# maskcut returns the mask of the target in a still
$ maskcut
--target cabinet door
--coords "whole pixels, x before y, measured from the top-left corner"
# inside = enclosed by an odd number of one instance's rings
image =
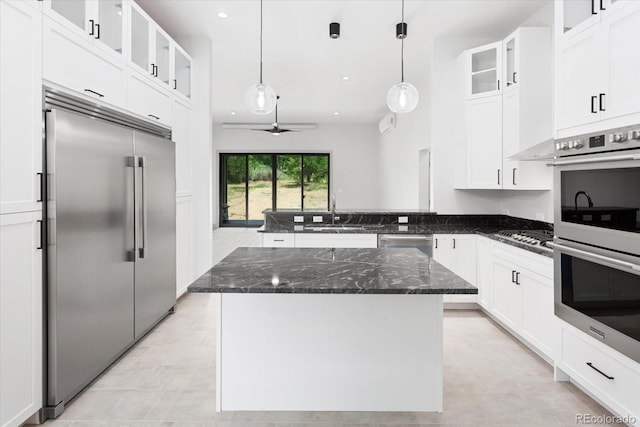
[[[83,94],[119,107],[125,107],[124,84],[124,64],[104,55],[102,51],[89,42],[77,37],[66,28],[45,17],[43,27],[44,33],[43,78]]]
[[[130,58],[131,62],[137,66],[146,73],[154,74],[155,70],[151,65],[153,61],[150,48],[151,44],[151,22],[139,6],[132,1],[127,3],[130,7]]]
[[[466,181],[467,188],[484,189],[501,189],[502,183],[502,96],[493,96],[467,101],[466,116],[466,148],[467,162]]]
[[[128,82],[128,106],[130,110],[144,117],[167,125],[171,125],[171,102],[170,95],[154,85],[152,81],[136,72],[130,72]]]
[[[477,281],[476,276],[476,235],[453,235],[451,236],[454,261],[454,267],[453,272],[468,282],[475,286]]]
[[[519,33],[516,32],[503,41],[503,56],[504,66],[503,64],[504,74],[503,78],[504,84],[504,93],[505,93],[518,87],[519,77],[520,55],[520,40]]]
[[[0,379],[0,425],[4,427],[21,425],[42,406],[42,263],[40,223],[41,212],[28,212],[0,215],[0,252],[2,256],[2,267],[0,271]]]
[[[172,138],[176,145],[176,191],[178,195],[190,195],[193,189],[192,184],[192,151],[191,128],[191,119],[192,111],[190,107],[174,99],[172,114]]]
[[[81,36],[86,37],[89,32],[91,23],[89,21],[90,11],[92,4],[85,0],[46,0],[44,3],[47,14],[53,17],[59,22],[70,30]],[[95,21],[94,23],[94,31],[95,29]]]
[[[502,42],[498,42],[467,51],[468,58],[467,59],[468,85],[467,96],[469,99],[500,94],[502,88],[501,84],[502,74]]]
[[[42,47],[41,43],[42,29],[41,12],[23,2],[13,2],[1,1],[0,6],[0,94],[0,174],[0,214],[41,209],[41,183],[42,161]]]
[[[500,253],[494,252],[492,264],[493,265],[492,280],[493,293],[492,296],[492,312],[497,318],[514,331],[518,332],[521,324],[522,297],[521,286],[515,283],[515,266],[509,262],[502,259]]]
[[[491,242],[489,239],[482,237],[477,237],[477,244],[476,271],[476,285],[478,288],[478,294],[477,301],[484,309],[489,309],[492,303],[492,269]]]
[[[598,57],[598,53],[601,48],[598,39],[597,26],[566,40],[557,47],[556,103],[557,114],[556,123],[556,129],[562,129],[594,122],[599,120],[599,101],[598,96],[602,91],[600,85],[602,70],[605,65]]]
[[[551,358],[555,355],[553,349],[556,338],[555,334],[557,329],[554,316],[554,299],[553,280],[540,275],[527,269],[518,268],[519,275],[518,280],[521,284],[522,292],[522,329],[521,333],[525,339]],[[549,271],[547,275],[551,276],[553,272]]]
[[[191,96],[191,58],[185,53],[174,43],[174,74],[173,89],[177,91],[189,99]]]
[[[103,46],[107,47],[109,52],[114,52],[121,56],[123,49],[123,4],[124,0],[100,0],[95,3],[95,20],[96,22],[93,37],[96,40]]]
[[[439,234],[433,236],[433,259],[449,270],[453,270],[454,266],[452,244],[451,235],[443,235]]]
[[[168,87],[170,79],[170,38],[157,28],[155,30],[154,44],[155,54],[155,60],[154,64],[155,68],[154,76]]]
[[[601,32],[603,57],[597,60],[604,64],[604,79],[599,94],[604,93],[601,118],[606,119],[640,112],[640,51],[637,46],[640,35],[640,3],[635,3],[630,7],[617,9],[615,13],[609,15],[601,21]]]
[[[600,10],[600,5],[604,6],[603,1],[598,4],[598,0],[568,0],[555,2],[556,8],[555,12],[559,19],[560,28],[557,28],[558,34],[569,36],[574,36],[592,27],[598,23],[600,19],[600,14],[605,10]]]

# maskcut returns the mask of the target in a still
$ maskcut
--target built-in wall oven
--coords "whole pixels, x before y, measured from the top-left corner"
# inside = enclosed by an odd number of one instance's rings
[[[640,362],[640,125],[557,140],[554,164],[554,219],[555,313],[559,317],[630,357]]]

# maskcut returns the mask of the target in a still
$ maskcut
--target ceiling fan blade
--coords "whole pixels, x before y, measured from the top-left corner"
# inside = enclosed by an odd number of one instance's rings
[[[286,129],[280,129],[280,133],[289,132],[301,132],[300,130]]]

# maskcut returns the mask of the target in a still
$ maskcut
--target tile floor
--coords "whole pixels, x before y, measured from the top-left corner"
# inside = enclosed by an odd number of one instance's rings
[[[272,427],[317,426],[499,426],[575,426],[576,414],[610,414],[570,383],[554,383],[552,368],[479,311],[445,311],[444,328],[444,413],[310,412],[247,412],[215,413],[215,300],[213,295],[189,294],[179,300],[176,314],[169,317],[69,406],[58,420],[46,422],[46,426],[110,426],[161,427],[268,426]],[[236,247],[258,245],[257,233],[250,229],[219,229],[214,232],[214,262],[219,261]]]

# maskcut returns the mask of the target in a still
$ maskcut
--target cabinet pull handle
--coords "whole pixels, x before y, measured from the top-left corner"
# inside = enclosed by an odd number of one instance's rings
[[[512,270],[512,274],[511,279],[512,277],[512,283],[515,283],[515,275],[516,271],[514,270]]]
[[[607,9],[603,7],[603,0],[600,0],[600,11],[604,11]]]
[[[516,169],[518,168],[512,168],[512,183],[515,187],[517,185],[516,182]]]
[[[104,95],[98,92],[94,91],[90,89],[84,89],[85,92],[93,93],[94,94],[100,97],[100,98],[104,97]]]
[[[155,72],[154,76],[157,77],[158,77],[158,70],[159,68],[156,64],[155,66]]]
[[[599,110],[602,111],[606,111],[606,104],[605,106],[606,98],[606,94],[604,93],[600,93],[599,96]]]
[[[95,39],[100,39],[100,24],[96,23],[95,26],[96,30],[96,34]]]
[[[159,120],[161,119],[157,116],[150,114],[148,114],[148,116],[157,120]]]
[[[176,90],[177,90],[177,79],[174,79],[173,82],[174,82],[174,86],[173,89]]]
[[[435,242],[435,249],[439,248],[438,247],[438,240],[436,237]]]
[[[592,10],[591,11],[592,15],[596,15],[597,13],[595,9],[595,0],[591,0],[591,4],[592,8],[591,8]]]
[[[37,173],[37,174],[39,178],[39,196],[36,202],[43,202],[43,180],[44,176],[43,173]]]
[[[516,271],[515,278],[515,284],[517,285],[521,285],[520,281],[519,280],[520,274],[521,273]]]
[[[455,237],[453,240],[452,238],[453,244],[453,249],[457,248],[456,247],[456,242]]]
[[[595,114],[597,114],[597,112],[595,106],[596,99],[599,97],[595,96],[592,96],[591,99],[591,112]]]
[[[92,36],[95,34],[95,21],[92,19],[90,19],[89,22],[91,26],[91,29],[89,35]]]
[[[500,169],[498,169],[497,172],[497,184],[500,185]]]
[[[43,248],[43,225],[43,221],[41,220],[37,220],[37,221],[39,225],[39,235],[40,233],[39,245],[35,248],[38,250],[42,250]]]
[[[497,89],[499,92],[500,88],[500,80],[497,80]]]
[[[517,83],[516,76],[517,76],[517,72],[513,72],[513,82],[514,84]]]
[[[151,64],[151,75],[154,76],[155,74],[155,64]]]
[[[606,374],[602,371],[595,367],[591,362],[587,362],[586,364],[597,372],[604,376],[605,377],[610,380],[614,380],[615,378]]]
[[[284,242],[284,239],[274,239],[274,242]]]

